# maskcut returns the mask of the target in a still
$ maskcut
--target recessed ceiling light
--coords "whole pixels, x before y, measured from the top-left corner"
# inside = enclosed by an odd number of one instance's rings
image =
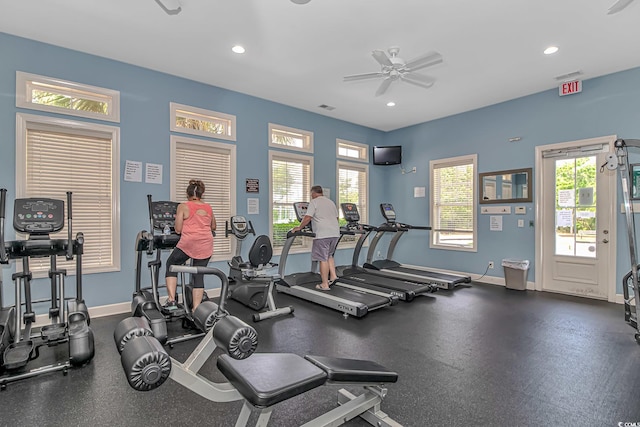
[[[292,0],[290,1],[296,4],[305,4],[309,3],[310,0]]]
[[[393,107],[397,104],[395,102],[391,101],[386,104],[389,107]]]
[[[240,54],[245,53],[245,49],[243,46],[239,45],[236,45],[232,47],[232,52]]]
[[[559,48],[556,46],[550,46],[544,50],[544,54],[549,55],[553,54],[557,52],[558,52]]]

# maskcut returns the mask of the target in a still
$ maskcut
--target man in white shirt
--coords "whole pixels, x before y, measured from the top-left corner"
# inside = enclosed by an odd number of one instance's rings
[[[311,222],[313,231],[316,235],[313,241],[312,250],[312,261],[319,261],[320,265],[320,272],[322,283],[315,286],[318,290],[330,291],[330,286],[337,278],[335,267],[334,254],[340,235],[340,229],[338,221],[338,211],[336,205],[329,199],[323,195],[323,191],[321,186],[313,186],[311,189],[311,199],[306,214],[299,225],[292,230],[297,232]]]

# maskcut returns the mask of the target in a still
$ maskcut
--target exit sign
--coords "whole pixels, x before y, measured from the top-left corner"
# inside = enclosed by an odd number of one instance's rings
[[[562,83],[559,87],[559,96],[563,96],[578,93],[582,91],[582,81],[580,80],[576,80],[574,81],[566,82]]]

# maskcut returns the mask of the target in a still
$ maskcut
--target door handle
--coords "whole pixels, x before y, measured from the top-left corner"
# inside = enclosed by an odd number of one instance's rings
[[[603,239],[603,241],[601,242],[605,243],[609,243],[609,240],[607,239]]]

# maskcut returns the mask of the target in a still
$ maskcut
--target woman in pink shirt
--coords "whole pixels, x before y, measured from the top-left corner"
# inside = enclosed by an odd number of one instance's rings
[[[201,200],[205,190],[204,182],[191,179],[187,188],[188,201],[178,205],[175,221],[175,232],[181,235],[179,242],[167,260],[166,265],[166,283],[168,298],[165,308],[170,309],[176,307],[177,273],[170,271],[170,265],[181,265],[191,258],[193,266],[207,266],[210,258],[213,253],[213,233],[216,229],[216,220],[210,205]],[[193,306],[193,312],[202,300],[204,293],[204,279],[202,275],[194,275],[192,296]]]

